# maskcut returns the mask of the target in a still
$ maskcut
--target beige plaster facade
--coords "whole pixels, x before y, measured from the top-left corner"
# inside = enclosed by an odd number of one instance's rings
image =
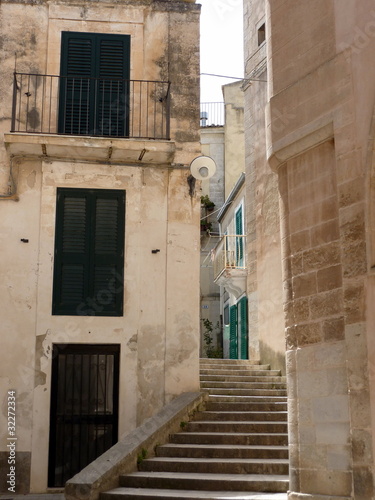
[[[244,127],[244,93],[242,87],[242,81],[238,81],[222,87],[224,99],[225,111],[225,125],[224,129],[225,145],[225,199],[229,198],[228,197],[245,168],[245,150]]]
[[[261,359],[281,359],[284,330],[286,339],[286,364],[289,400],[289,424],[291,473],[289,500],[334,500],[370,500],[374,498],[374,318],[373,233],[374,215],[373,171],[375,68],[373,62],[375,47],[375,14],[373,1],[362,0],[302,2],[295,0],[245,1],[245,77],[253,79],[246,90],[245,129],[247,136],[247,180],[249,259],[253,260],[253,272],[249,274],[249,293],[253,293],[254,320],[258,329]],[[267,294],[273,298],[266,320],[262,313],[262,298]],[[265,42],[259,36],[265,25]]]
[[[47,490],[48,456],[50,419],[52,348],[54,344],[114,344],[120,347],[118,436],[128,433],[182,392],[198,390],[199,322],[199,237],[200,193],[188,184],[190,162],[200,154],[199,133],[199,48],[199,6],[188,0],[161,2],[148,0],[91,2],[87,1],[39,2],[6,0],[0,4],[1,61],[0,102],[0,195],[1,282],[0,287],[2,349],[0,357],[0,388],[2,405],[0,443],[1,471],[7,471],[9,454],[7,448],[6,411],[7,391],[16,390],[16,465],[15,491],[41,493]],[[11,133],[13,71],[16,65],[17,72],[60,75],[61,31],[92,33],[126,34],[131,36],[130,74],[131,80],[165,80],[171,82],[170,137],[162,140],[154,139]],[[53,282],[56,200],[56,190],[63,187],[75,188],[124,190],[126,195],[123,315],[116,317],[89,315],[53,316],[51,310]],[[0,493],[9,493],[6,477],[2,473]]]

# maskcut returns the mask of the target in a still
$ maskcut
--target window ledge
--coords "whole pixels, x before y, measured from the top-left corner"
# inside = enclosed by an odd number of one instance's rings
[[[175,142],[166,140],[152,140],[125,138],[112,138],[71,136],[21,133],[8,133],[3,135],[7,151],[13,156],[33,156],[45,158],[54,158],[72,160],[87,160],[118,163],[147,164],[173,164],[175,152]]]

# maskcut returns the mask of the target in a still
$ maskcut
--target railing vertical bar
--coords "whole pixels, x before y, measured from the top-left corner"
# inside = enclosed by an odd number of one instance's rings
[[[148,122],[149,104],[149,82],[146,82],[146,121],[145,126],[146,138],[148,135]]]
[[[18,116],[18,131],[20,130],[21,118],[21,117],[22,93],[23,79],[23,75],[21,75],[20,83],[19,96]]]
[[[93,135],[96,135],[97,117],[97,113],[98,95],[98,80],[96,79],[93,81],[95,82],[94,95],[94,118],[93,129],[94,127]]]
[[[130,83],[127,79],[125,82],[123,100],[123,104],[124,108],[123,112],[124,126],[124,136],[127,132],[130,136],[130,120],[129,109],[130,89]],[[128,123],[129,129],[129,130],[126,129]]]
[[[13,87],[12,106],[12,111],[11,128],[11,132],[15,132],[16,113],[17,99],[17,79],[16,72],[14,72],[13,77]]]
[[[99,354],[97,354],[96,357],[97,362],[96,369],[96,409],[95,414],[97,415],[100,413],[98,412],[99,408],[98,406],[99,400],[99,382],[100,378],[99,365],[100,360],[99,359]],[[95,429],[95,456],[98,456],[98,426],[96,422]]]
[[[160,138],[165,138],[166,135],[164,121],[166,121],[166,117],[164,116],[166,112],[167,100],[167,96],[164,96],[164,84],[161,84],[161,91],[162,97],[160,103],[160,113],[161,117],[160,124]]]
[[[104,105],[105,85],[105,81],[102,80],[101,83],[102,87],[101,106],[101,127],[100,132],[103,136],[104,132]]]
[[[38,81],[38,75],[35,75],[35,79],[34,96],[34,108],[36,111],[37,107],[37,97]],[[34,129],[35,132],[35,127],[33,127]]]
[[[142,133],[141,125],[142,121],[142,86],[140,80],[139,83],[139,123],[138,130],[139,128],[138,137],[142,137],[141,133]]]
[[[74,405],[75,373],[75,364],[76,356],[77,355],[73,354],[72,378],[72,389],[71,410],[71,428],[70,437],[71,441],[70,452],[70,460],[69,477],[71,477],[73,470],[72,471],[73,459],[73,454],[74,450],[73,447],[74,425]]]
[[[73,134],[74,130],[74,113],[75,111],[74,106],[75,82],[75,78],[73,78],[72,81],[72,91],[71,108],[70,133]]]
[[[82,106],[82,83],[83,79],[81,78],[80,77],[79,94],[79,107],[78,114],[79,112],[78,119],[78,129],[77,131],[79,135],[81,132],[81,124]]]
[[[62,127],[63,132],[66,132],[67,122],[66,124],[67,116],[67,110],[68,100],[68,96],[67,92],[68,88],[67,78],[65,77],[63,77],[64,81],[64,100],[65,98],[63,113],[63,129]]]
[[[170,88],[171,84],[172,83],[168,82],[167,93],[167,107],[166,126],[166,137],[169,141],[170,139],[170,113],[171,105]]]
[[[111,136],[112,134],[112,121],[111,123],[112,117],[112,81],[110,81],[109,84],[110,84],[109,101],[109,116],[108,121],[109,119],[108,126],[108,135]]]
[[[50,80],[49,93],[49,101],[48,120],[48,132],[50,135],[51,131],[51,119],[52,101],[52,77],[53,79],[52,75],[49,80]]]
[[[85,133],[88,134],[89,134],[90,130],[89,131],[90,126],[89,107],[90,98],[91,94],[91,79],[88,78],[87,81],[87,87],[86,106],[86,114]]]
[[[83,402],[83,368],[84,370],[83,361],[83,354],[80,354],[80,381],[79,402],[79,435],[78,456],[78,467],[81,468],[81,464],[82,442],[82,434],[83,420],[82,416],[83,414],[82,410]]]
[[[154,82],[154,100],[153,111],[154,109],[153,116],[153,137],[156,138],[157,122],[156,113],[157,115],[156,105],[157,107],[157,102],[156,98],[157,94],[156,82]]]
[[[90,417],[91,415],[91,399],[92,395],[91,386],[91,381],[92,363],[93,355],[89,353],[89,360],[88,365],[89,363],[88,378],[88,404],[87,413]],[[87,463],[91,462],[90,451],[90,446],[88,446],[87,449],[86,459],[86,463]],[[90,425],[91,425],[90,421],[88,421],[87,426],[87,437],[89,443],[90,441]]]
[[[44,77],[42,80],[42,90],[41,109],[41,128],[40,132],[42,133],[44,128],[43,126],[44,116],[44,110],[45,92],[46,80]]]
[[[135,116],[135,111],[134,113],[135,105],[135,83],[133,80],[132,85],[132,104],[131,108],[132,120],[132,137],[134,137],[135,131],[135,122],[134,124]]]
[[[116,104],[117,102],[116,109],[116,124],[117,136],[120,136],[120,124],[119,120],[120,104],[120,82],[117,82],[117,97]]]
[[[104,406],[103,404],[104,412],[104,426],[105,428],[104,435],[107,436],[107,430],[108,426],[107,419],[107,371],[108,367],[107,366],[108,358],[109,354],[106,353],[105,355],[104,380]],[[103,452],[106,447],[107,443],[105,441]]]
[[[26,114],[25,119],[26,129],[26,133],[28,130],[28,122],[29,106],[30,88],[30,81],[31,75],[28,75],[28,85],[26,97],[27,97]]]
[[[67,400],[68,402],[67,393],[67,376],[68,358],[68,354],[65,355],[57,353],[59,365],[63,357],[64,361],[64,369],[62,371],[64,378],[63,380],[64,392],[63,404],[61,414],[62,412],[62,421],[61,426],[63,435],[63,439],[64,445],[62,448],[62,461],[61,459],[62,466],[61,479],[64,480],[65,464],[66,463],[65,456],[65,443],[66,441],[65,436],[67,424],[66,425],[67,417]]]

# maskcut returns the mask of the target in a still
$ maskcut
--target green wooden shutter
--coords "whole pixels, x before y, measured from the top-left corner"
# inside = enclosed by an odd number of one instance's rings
[[[243,267],[243,256],[244,252],[243,245],[243,239],[242,237],[240,238],[236,238],[236,266],[241,267]],[[242,206],[240,206],[235,215],[236,236],[237,235],[242,235],[243,233],[242,209]]]
[[[129,97],[130,57],[130,35],[100,34],[94,33],[62,32],[59,119],[59,133],[107,136],[123,136],[128,134],[129,111],[128,107]]]
[[[90,79],[94,76],[93,68],[95,64],[95,49],[93,36],[88,34],[71,32],[62,32],[60,83],[59,124],[59,132],[62,133],[78,135],[81,134],[89,134],[93,124],[93,87],[94,81]]]
[[[75,191],[58,190],[57,196],[56,217],[55,246],[54,279],[53,314],[66,314],[70,311],[75,314],[74,310],[79,304],[83,303],[88,294],[88,286],[87,277],[89,273],[89,238],[88,215],[88,200],[80,190]]]
[[[94,191],[93,200],[93,210],[95,214],[95,229],[92,234],[92,249],[93,253],[92,276],[92,289],[91,293],[98,309],[111,315],[121,315],[123,304],[123,273],[124,251],[124,214],[125,210],[124,197],[119,196],[119,191],[110,191],[102,193],[98,191]]]
[[[96,190],[59,188],[57,192],[55,250],[53,300],[52,314],[69,315],[121,316],[123,312],[123,276],[125,209],[125,192],[116,190]]]
[[[96,77],[100,79],[97,98],[98,106],[98,110],[96,127],[98,134],[106,136],[126,136],[129,132],[129,100],[130,84],[129,80],[130,76],[130,35],[100,35],[97,39],[96,47],[98,64]]]
[[[238,359],[238,351],[237,328],[237,307],[238,306],[234,305],[230,307],[230,323],[229,342],[230,340],[229,351],[230,359]]]
[[[240,347],[240,359],[248,359],[248,305],[247,307],[248,301],[247,297],[242,297],[238,304],[239,314],[238,312],[239,320],[239,325]]]

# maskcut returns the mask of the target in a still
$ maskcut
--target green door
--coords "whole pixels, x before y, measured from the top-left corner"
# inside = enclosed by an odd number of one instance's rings
[[[242,297],[238,304],[238,324],[239,350],[239,355],[240,359],[248,359],[248,308],[247,306],[248,302],[247,297]]]
[[[230,359],[238,359],[238,346],[237,323],[237,305],[234,305],[230,307],[230,321],[229,334],[230,340],[229,351]]]
[[[128,135],[129,115],[130,44],[130,35],[123,35],[71,32],[62,32],[59,115],[59,133],[78,135],[123,136]]]

